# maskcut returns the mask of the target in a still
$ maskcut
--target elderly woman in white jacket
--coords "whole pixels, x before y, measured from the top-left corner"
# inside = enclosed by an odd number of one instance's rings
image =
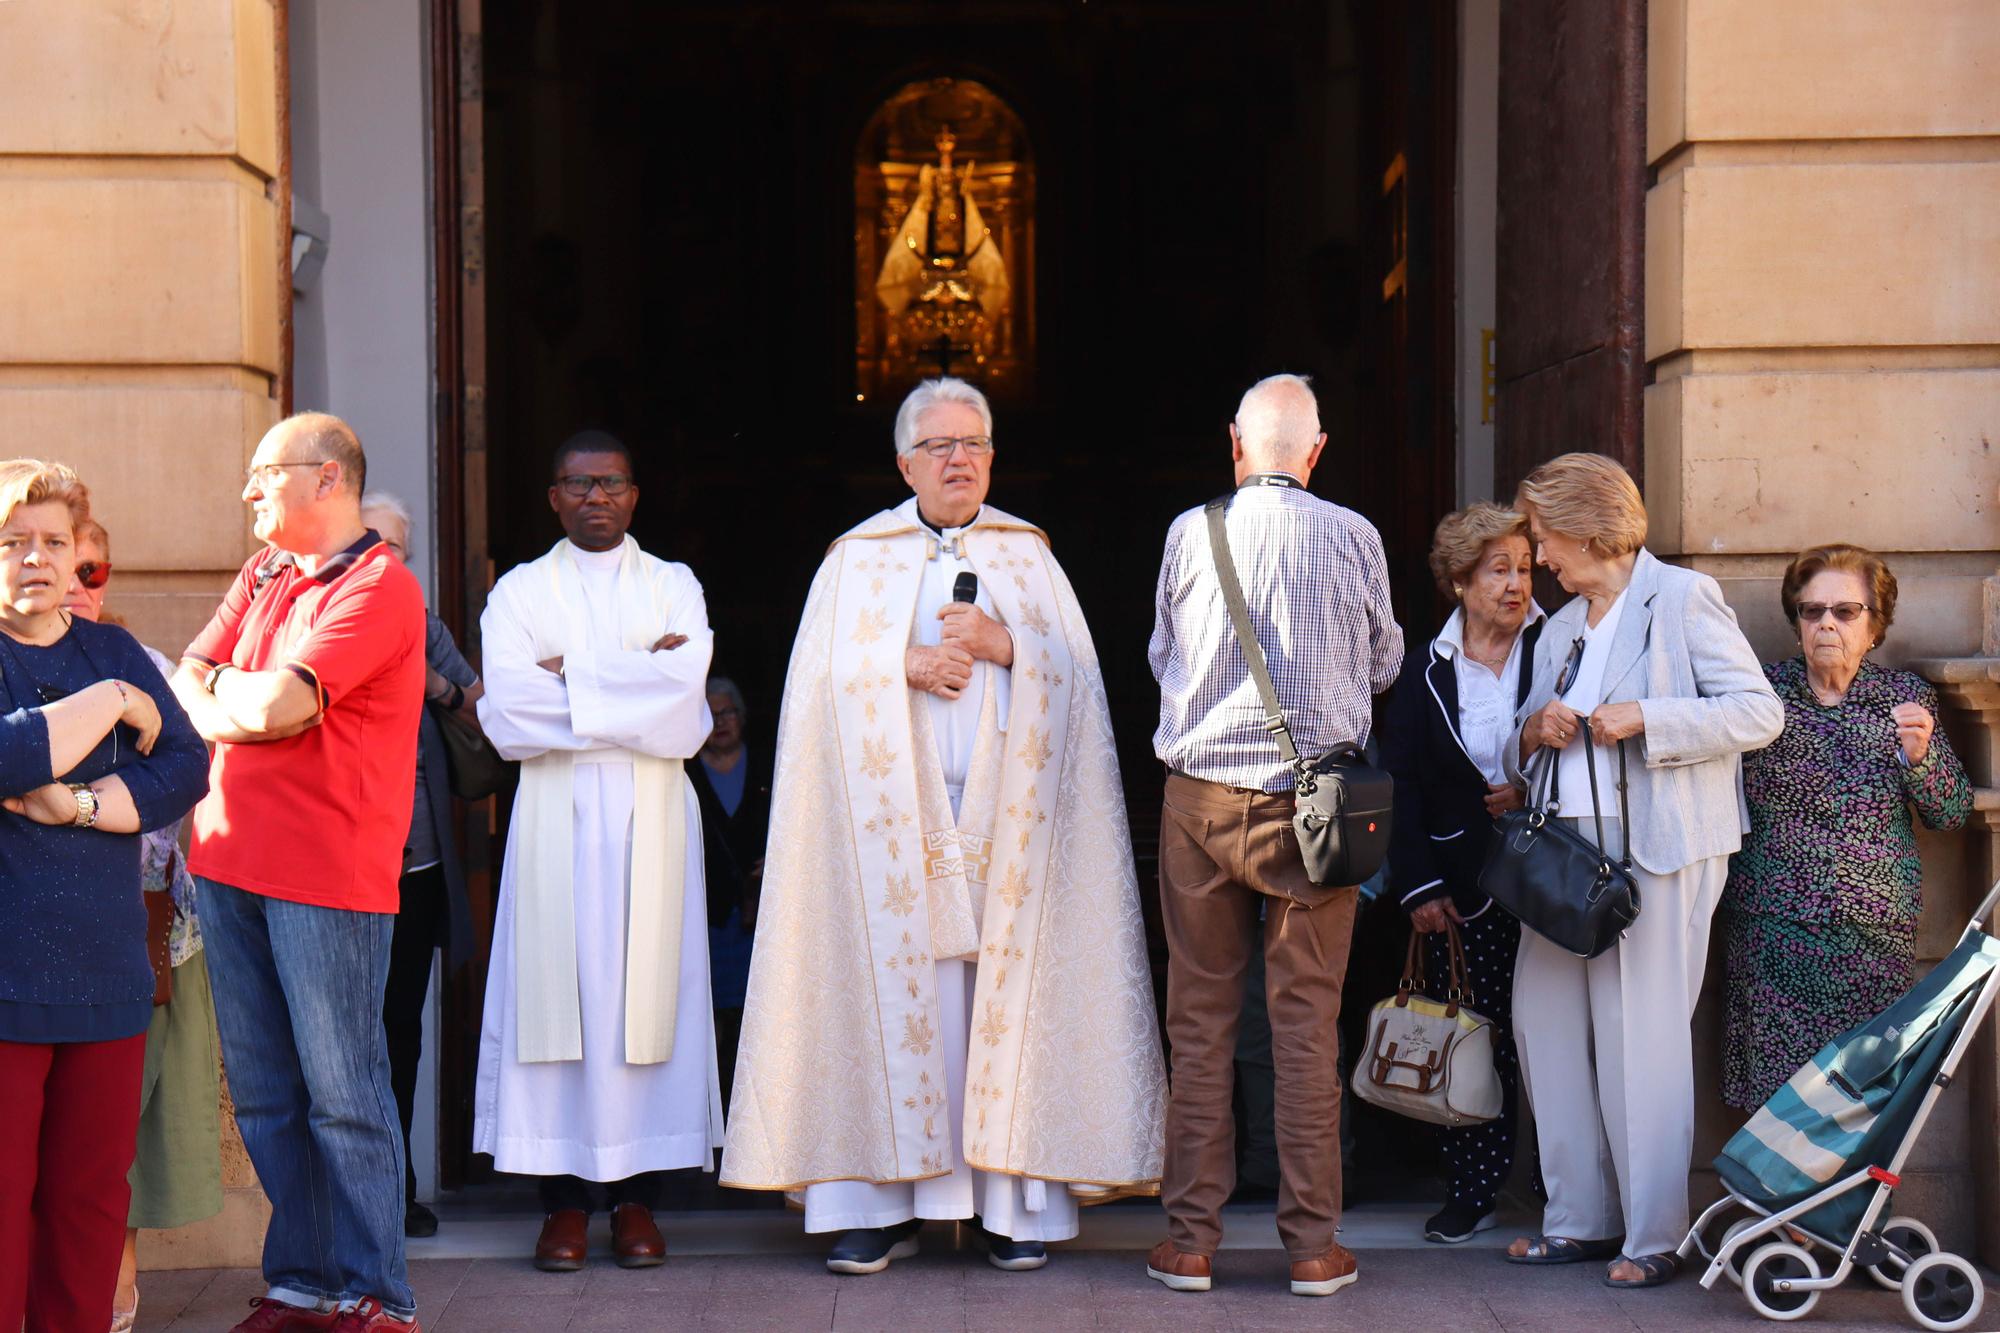
[[[1783,711],[1713,578],[1660,562],[1642,547],[1648,522],[1639,490],[1617,461],[1577,452],[1543,464],[1521,484],[1514,506],[1528,517],[1537,558],[1575,598],[1550,618],[1537,646],[1536,688],[1506,759],[1516,782],[1557,762],[1563,816],[1592,838],[1590,763],[1595,763],[1608,849],[1615,855],[1628,844],[1641,896],[1641,914],[1616,946],[1589,961],[1524,930],[1516,970],[1514,1013],[1522,1073],[1535,1118],[1548,1201],[1541,1235],[1514,1240],[1506,1257],[1524,1265],[1610,1259],[1604,1282],[1615,1287],[1657,1286],[1678,1271],[1674,1253],[1687,1228],[1687,1175],[1693,1136],[1693,1070],[1690,1022],[1705,968],[1711,918],[1747,824],[1739,757],[1777,738]],[[1620,826],[1616,743],[1628,748],[1630,828]]]

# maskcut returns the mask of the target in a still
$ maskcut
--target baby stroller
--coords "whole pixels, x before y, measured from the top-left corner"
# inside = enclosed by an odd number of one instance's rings
[[[1908,1315],[1924,1329],[1949,1331],[1970,1328],[1982,1309],[1985,1288],[1976,1267],[1962,1257],[1941,1251],[1930,1228],[1914,1218],[1884,1215],[1913,1145],[2000,991],[2000,942],[1981,927],[2000,899],[1997,883],[1974,915],[1955,950],[1888,1010],[1827,1044],[1731,1138],[1714,1164],[1729,1193],[1701,1214],[1677,1251],[1684,1261],[1696,1253],[1709,1262],[1700,1284],[1709,1289],[1726,1273],[1758,1313],[1773,1320],[1799,1320],[1813,1309],[1821,1292],[1840,1285],[1857,1266],[1886,1289],[1899,1290]],[[1714,1244],[1707,1239],[1711,1224],[1739,1208],[1750,1215],[1733,1221]]]

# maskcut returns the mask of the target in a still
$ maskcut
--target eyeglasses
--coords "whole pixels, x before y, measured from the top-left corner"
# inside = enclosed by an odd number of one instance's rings
[[[712,711],[712,717],[715,722],[738,719],[741,715],[740,710],[732,706],[725,706],[723,709]]]
[[[1873,608],[1865,603],[1849,601],[1836,603],[1804,602],[1797,604],[1797,620],[1804,625],[1820,622],[1830,612],[1840,623],[1851,623]]]
[[[632,478],[627,474],[572,474],[559,477],[556,484],[568,495],[575,498],[586,498],[593,488],[601,489],[606,497],[615,498],[626,493],[632,487]]]
[[[75,565],[75,576],[86,589],[95,590],[103,588],[108,582],[113,566],[109,561],[83,561]]]
[[[936,459],[947,459],[961,445],[969,457],[982,457],[992,452],[993,442],[991,436],[982,436],[960,437],[932,437],[918,441],[914,448]]]
[[[1555,694],[1558,699],[1565,696],[1568,689],[1574,685],[1585,647],[1585,638],[1579,634],[1575,639],[1555,682]]]
[[[315,468],[322,466],[326,460],[316,461],[277,462],[249,467],[245,472],[246,485],[267,486],[276,481],[278,472],[283,469],[304,467]]]

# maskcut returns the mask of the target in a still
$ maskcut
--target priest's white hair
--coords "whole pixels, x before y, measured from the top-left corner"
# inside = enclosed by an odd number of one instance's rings
[[[364,514],[370,511],[385,512],[401,521],[406,531],[414,534],[415,524],[410,510],[404,501],[394,494],[385,491],[373,490],[364,494],[359,507]]]
[[[922,381],[904,400],[897,413],[894,430],[895,447],[899,456],[910,454],[919,442],[919,418],[931,407],[947,404],[960,404],[972,408],[981,419],[984,432],[990,437],[993,432],[993,416],[988,400],[978,388],[959,378],[946,376]]]
[[[1316,400],[1307,377],[1294,374],[1276,374],[1255,383],[1242,397],[1234,420],[1244,453],[1254,462],[1271,465],[1302,463],[1316,443],[1321,432]]]

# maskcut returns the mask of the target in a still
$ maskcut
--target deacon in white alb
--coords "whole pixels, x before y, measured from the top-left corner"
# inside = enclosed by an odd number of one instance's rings
[[[507,842],[482,1030],[475,1107],[475,1149],[493,1154],[499,1170],[539,1176],[545,1220],[534,1259],[545,1270],[581,1268],[593,1191],[585,1181],[606,1182],[616,1260],[627,1268],[661,1263],[665,1246],[652,1217],[664,1171],[712,1164],[722,1127],[708,972],[705,892],[698,806],[681,765],[700,748],[712,726],[704,688],[713,646],[702,591],[688,568],[647,555],[627,533],[637,496],[629,450],[609,434],[585,431],[558,449],[549,497],[568,535],[550,553],[507,574],[493,590],[482,623],[486,692],[477,709],[485,732],[503,755],[521,761],[521,781]]]
[[[870,1273],[914,1252],[923,1219],[979,1219],[991,1262],[1007,1270],[1041,1267],[1045,1243],[1076,1235],[1079,1203],[1158,1190],[1165,1087],[1126,816],[1098,662],[1078,604],[1041,531],[984,505],[990,477],[993,418],[983,394],[960,380],[925,381],[902,405],[895,424],[899,468],[916,497],[852,530],[834,544],[815,578],[790,664],[779,729],[770,836],[722,1175],[726,1186],[793,1191],[809,1232],[840,1232],[827,1263],[835,1273]]]

